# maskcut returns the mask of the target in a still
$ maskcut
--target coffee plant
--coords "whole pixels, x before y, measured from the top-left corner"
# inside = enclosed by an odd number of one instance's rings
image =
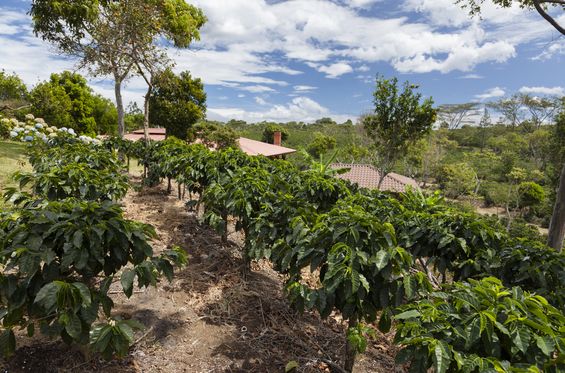
[[[126,146],[126,150],[135,148],[160,179],[175,179],[199,199],[188,205],[204,203],[203,220],[218,229],[226,238],[228,217],[236,219],[236,229],[245,232],[245,243],[242,254],[245,260],[268,258],[286,279],[285,287],[289,298],[298,309],[316,309],[323,318],[338,310],[349,323],[344,368],[352,371],[355,353],[365,350],[367,336],[371,334],[365,324],[378,320],[378,327],[385,332],[391,327],[394,313],[398,322],[415,313],[401,307],[416,307],[423,302],[433,302],[438,293],[431,290],[443,287],[445,298],[469,285],[453,281],[467,281],[473,284],[484,284],[476,281],[489,276],[500,276],[499,285],[508,288],[522,287],[524,294],[536,293],[546,296],[551,305],[544,300],[544,310],[551,312],[556,333],[564,328],[563,318],[565,286],[565,256],[543,245],[524,239],[510,238],[503,228],[475,215],[458,211],[448,206],[439,195],[425,196],[417,191],[398,194],[360,190],[355,186],[335,178],[322,167],[304,171],[283,160],[252,157],[234,149],[211,151],[200,145],[187,145],[174,140],[166,140],[158,144]],[[505,355],[488,355],[485,351],[484,362],[468,371],[487,369],[515,369],[521,363]],[[530,295],[515,296],[514,307],[527,310]],[[462,356],[483,356],[473,350],[473,346],[464,344],[457,352]],[[437,342],[426,360],[427,368],[432,366],[437,345],[442,352],[444,345]],[[527,369],[543,369],[536,359]],[[445,323],[457,327],[457,319],[448,318]],[[497,301],[506,302],[505,297],[492,302],[492,307],[499,307]],[[538,342],[533,336],[528,341],[528,346]],[[466,312],[461,306],[452,313]],[[447,371],[443,361],[439,369]],[[530,313],[519,316],[528,320]],[[313,277],[317,285],[310,285]],[[502,326],[506,320],[497,320]]]
[[[33,335],[36,327],[45,335],[59,335],[65,342],[85,344],[92,342],[96,350],[109,358],[114,352],[124,356],[131,341],[133,322],[112,320],[111,313],[113,303],[108,294],[109,286],[120,271],[123,290],[128,297],[132,294],[133,281],[136,277],[140,287],[156,284],[159,275],[163,274],[170,279],[172,275],[172,264],[184,264],[186,259],[183,253],[177,249],[166,252],[160,257],[153,257],[153,251],[148,241],[156,236],[152,227],[124,219],[121,207],[110,201],[99,202],[65,199],[60,201],[52,201],[38,208],[29,207],[4,213],[0,216],[0,260],[3,270],[0,280],[0,293],[3,334],[0,338],[0,348],[6,355],[14,351],[14,328],[27,328],[29,335]],[[92,328],[101,310],[106,322]],[[112,328],[112,332],[103,332],[105,327]]]
[[[468,283],[456,283],[446,286],[440,291],[429,294],[425,299],[398,308],[395,342],[404,347],[397,355],[397,362],[401,363],[410,362],[410,372],[427,372],[431,367],[437,373],[450,372],[562,372],[565,368],[565,316],[541,296],[524,291],[519,287],[507,288],[503,286],[500,280],[490,277],[479,281],[470,279]]]

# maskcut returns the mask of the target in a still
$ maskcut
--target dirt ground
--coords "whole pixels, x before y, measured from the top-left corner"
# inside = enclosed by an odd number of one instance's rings
[[[17,340],[18,350],[14,356],[0,365],[0,372],[266,372],[284,372],[286,364],[294,360],[299,366],[296,372],[330,372],[332,363],[341,365],[345,341],[345,325],[336,314],[322,321],[316,313],[298,314],[290,308],[282,290],[282,278],[265,262],[252,263],[252,272],[242,276],[242,261],[239,252],[241,237],[235,232],[229,236],[229,244],[223,245],[218,234],[198,222],[196,214],[188,211],[184,204],[173,195],[167,195],[164,185],[155,188],[130,191],[124,202],[127,217],[154,225],[159,236],[153,245],[156,253],[172,245],[182,246],[189,255],[188,267],[176,272],[172,284],[165,280],[155,288],[137,290],[129,300],[121,293],[118,282],[111,291],[116,304],[115,313],[138,320],[146,326],[145,330],[137,332],[136,341],[127,358],[107,362],[96,356],[86,357],[75,347],[69,347],[58,340],[36,339],[31,340],[22,334]],[[391,346],[391,335],[378,334],[377,339],[371,341],[367,352],[358,357],[355,372],[404,372],[403,368],[394,365],[395,346]]]

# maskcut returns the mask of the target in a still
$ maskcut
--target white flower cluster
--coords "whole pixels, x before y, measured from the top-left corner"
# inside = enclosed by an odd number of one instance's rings
[[[28,114],[25,116],[26,122],[21,122],[14,118],[2,118],[0,122],[10,128],[10,139],[25,142],[31,142],[37,139],[47,142],[51,139],[59,137],[68,137],[77,138],[76,132],[72,128],[48,126],[42,118],[35,118],[32,114]],[[83,135],[77,137],[83,143],[89,143],[98,144],[102,141],[98,139]]]

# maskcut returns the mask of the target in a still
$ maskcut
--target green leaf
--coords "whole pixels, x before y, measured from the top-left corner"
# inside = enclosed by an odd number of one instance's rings
[[[65,326],[65,330],[73,339],[78,340],[80,337],[82,330],[81,322],[79,318],[76,314],[72,313],[68,313],[68,320]]]
[[[132,270],[128,269],[127,269],[125,270],[124,270],[121,276],[120,280],[123,290],[125,294],[128,298],[131,297],[133,290],[133,284],[136,272]]]
[[[390,330],[392,322],[391,317],[391,312],[389,308],[385,308],[382,312],[379,320],[378,327],[381,332],[386,333]]]
[[[34,323],[29,323],[27,327],[27,333],[28,337],[33,337],[35,331],[35,327]]]
[[[402,320],[407,319],[416,318],[421,316],[421,313],[419,311],[415,310],[408,310],[410,311],[406,311],[394,316],[394,319],[398,320]]]
[[[374,263],[378,271],[380,271],[387,266],[388,263],[390,259],[390,255],[386,250],[382,250],[378,252],[377,253],[374,259]]]
[[[82,300],[82,307],[88,307],[90,306],[92,301],[90,289],[83,283],[77,282],[76,282],[72,284],[79,292]]]
[[[435,367],[437,373],[445,373],[449,367],[451,358],[451,355],[449,347],[444,341],[438,340],[435,346],[433,358]]]
[[[293,360],[288,362],[285,367],[285,373],[289,373],[295,371],[299,366],[298,362],[297,362]]]
[[[7,330],[3,330],[0,334],[0,350],[1,350],[4,357],[6,358],[12,355],[15,351],[16,342],[15,340],[15,336],[12,330],[13,329],[5,329]]]
[[[527,349],[528,349],[531,337],[529,329],[523,326],[519,326],[517,330],[512,333],[512,338],[513,342],[516,346],[522,353],[526,353]]]
[[[540,349],[546,356],[551,356],[555,348],[555,343],[553,338],[549,336],[540,336],[536,335],[535,338],[536,340],[536,344]]]
[[[83,231],[79,230],[78,230],[74,233],[72,241],[74,246],[78,248],[80,248],[82,247],[83,239]]]
[[[57,294],[60,289],[60,284],[56,281],[44,285],[41,289],[40,289],[35,298],[34,302],[38,304],[45,309],[46,313],[52,313],[54,310],[57,303]]]

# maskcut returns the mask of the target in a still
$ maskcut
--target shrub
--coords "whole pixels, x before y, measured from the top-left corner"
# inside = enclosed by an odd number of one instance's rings
[[[397,355],[398,363],[411,362],[411,372],[426,372],[433,367],[436,372],[466,372],[487,371],[508,372],[512,371],[533,372],[557,372],[565,369],[564,357],[565,351],[565,316],[540,296],[523,291],[518,286],[511,289],[504,288],[499,280],[491,277],[479,281],[471,280],[467,283],[456,283],[430,295],[426,299],[399,307],[399,313],[394,317],[398,321],[395,341],[405,347]]]
[[[66,343],[91,344],[94,350],[101,352],[104,357],[110,358],[114,352],[123,357],[133,339],[133,328],[141,326],[134,322],[112,319],[111,311],[114,304],[108,295],[108,289],[121,269],[120,281],[124,292],[128,297],[132,295],[133,281],[137,277],[139,288],[155,284],[162,273],[170,280],[173,272],[172,263],[183,264],[187,259],[179,250],[168,251],[160,257],[153,257],[153,252],[148,240],[156,236],[151,226],[123,219],[121,207],[111,202],[83,202],[71,199],[61,201],[49,202],[38,207],[29,207],[0,214],[0,261],[5,268],[0,278],[0,312],[3,330],[0,336],[0,348],[6,356],[15,350],[14,328],[27,329],[29,335],[34,335],[36,325],[42,333],[51,336],[59,335]],[[102,309],[105,322],[92,327]]]
[[[545,199],[545,191],[542,186],[534,182],[521,182],[518,188],[519,198],[519,203],[520,207],[531,207],[540,205]]]

